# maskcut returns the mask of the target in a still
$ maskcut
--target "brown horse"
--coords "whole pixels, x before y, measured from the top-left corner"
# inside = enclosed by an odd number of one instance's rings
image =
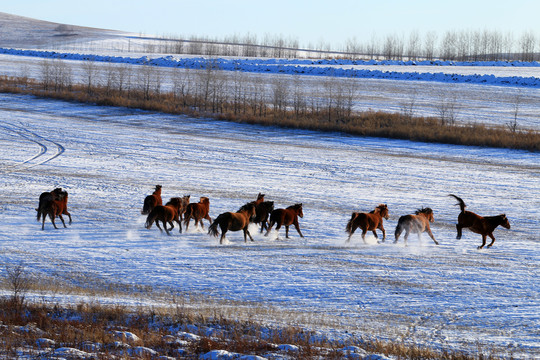
[[[461,212],[458,216],[458,223],[456,224],[457,232],[457,239],[461,239],[462,235],[462,228],[470,228],[471,231],[482,235],[482,245],[477,248],[482,249],[486,243],[486,237],[489,236],[492,240],[490,244],[486,247],[491,247],[495,241],[493,234],[495,228],[500,225],[507,229],[510,229],[510,224],[505,214],[501,214],[496,216],[483,217],[469,211],[465,211],[466,206],[463,200],[454,194],[449,194],[457,200],[461,210]]]
[[[191,203],[187,205],[186,210],[184,216],[184,224],[187,230],[189,225],[190,219],[194,218],[195,222],[195,227],[199,223],[202,229],[204,230],[203,219],[207,219],[212,224],[212,220],[209,214],[209,210],[210,202],[208,197],[200,197],[199,203]]]
[[[394,243],[397,243],[400,235],[405,229],[404,241],[406,245],[410,231],[411,232],[417,233],[419,241],[420,240],[422,232],[426,231],[435,243],[435,244],[440,245],[435,239],[431,231],[429,223],[434,221],[433,212],[431,208],[423,208],[416,211],[414,215],[409,215],[401,216],[398,221],[395,231],[395,239]]]
[[[244,236],[244,241],[247,242],[247,236],[249,236],[250,240],[254,241],[248,229],[250,223],[250,219],[255,215],[255,205],[252,203],[248,203],[239,209],[237,213],[229,212],[220,214],[209,227],[208,234],[217,237],[219,233],[217,228],[220,227],[221,231],[220,243],[221,245],[227,231],[238,231],[243,230]]]
[[[67,192],[60,189],[56,189],[48,195],[44,195],[40,196],[40,201],[37,217],[38,222],[42,215],[42,230],[44,230],[44,225],[47,215],[48,215],[55,229],[59,228],[55,225],[55,218],[58,216],[61,220],[65,229],[66,225],[62,215],[67,213],[70,218],[70,224],[71,222],[71,217],[67,211]]]
[[[252,221],[253,223],[257,224],[261,224],[260,233],[263,233],[263,230],[268,229],[268,220],[270,215],[274,209],[274,201],[264,201],[256,205],[256,214]]]
[[[68,193],[60,188],[56,188],[50,192],[44,192],[40,195],[38,208],[34,209],[37,211],[37,219],[39,222],[42,213],[39,209],[41,208],[44,201],[61,200],[62,204],[56,205],[62,207],[62,214],[69,216],[69,225],[73,222],[70,214],[67,210]]]
[[[379,204],[374,210],[369,213],[365,213],[353,212],[351,218],[346,226],[346,231],[349,235],[347,242],[349,242],[356,229],[360,227],[362,230],[362,238],[365,244],[365,236],[368,230],[373,232],[375,238],[378,238],[376,231],[376,229],[380,229],[382,231],[383,237],[382,241],[384,242],[386,235],[385,230],[383,226],[383,218],[388,220],[389,216],[388,208],[386,204]]]
[[[168,235],[170,235],[170,231],[174,228],[174,221],[179,225],[179,232],[182,233],[182,228],[181,223],[179,218],[182,211],[182,206],[183,202],[181,198],[175,197],[176,198],[171,198],[169,202],[167,202],[165,206],[161,205],[156,206],[150,213],[147,217],[145,227],[149,230],[154,222],[161,232],[164,230],[159,226],[159,221],[161,221],[165,230]],[[169,230],[167,227],[167,222],[172,226]]]
[[[161,192],[162,186],[160,185],[156,185],[153,194],[151,195],[146,196],[141,213],[142,215],[146,215],[150,213],[155,207],[159,205],[160,206],[162,205],[162,201]]]
[[[286,238],[289,238],[289,227],[291,224],[294,225],[297,231],[302,239],[304,237],[300,230],[298,221],[298,217],[303,218],[303,211],[302,204],[300,203],[288,207],[285,209],[276,209],[271,212],[269,225],[265,236],[269,236],[268,235],[274,225],[277,224],[276,231],[280,229],[282,225],[285,225],[286,233]]]

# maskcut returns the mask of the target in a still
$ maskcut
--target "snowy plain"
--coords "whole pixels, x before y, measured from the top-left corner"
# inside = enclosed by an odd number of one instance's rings
[[[521,151],[429,144],[255,126],[34,98],[30,96],[1,94],[0,99],[0,191],[0,264],[12,266],[22,263],[36,277],[94,289],[127,285],[141,290],[121,302],[152,305],[153,295],[179,295],[227,301],[249,308],[272,307],[287,314],[266,321],[308,327],[326,336],[344,339],[364,337],[519,358],[540,358],[540,256],[538,251],[540,224],[540,154]],[[299,221],[305,240],[292,229],[290,239],[285,239],[283,230],[266,238],[252,228],[256,242],[245,244],[240,233],[229,233],[223,246],[192,224],[187,232],[170,236],[144,228],[145,217],[140,214],[143,200],[157,183],[163,185],[163,199],[190,194],[192,201],[208,195],[212,219],[222,212],[235,210],[262,192],[280,208],[302,201],[305,217]],[[399,109],[396,95],[406,102],[415,91],[427,110],[441,92],[450,89],[467,100],[468,116],[488,123],[503,124],[511,117],[513,96],[523,96],[524,122],[528,128],[539,128],[539,88],[530,87],[443,83],[432,81],[366,79],[365,106]],[[462,197],[470,210],[485,216],[506,213],[513,228],[496,230],[494,248],[478,251],[480,236],[465,230],[462,240],[456,240],[455,224],[459,210],[449,192]],[[69,191],[69,207],[74,223],[56,231],[48,221],[43,232],[34,217],[39,194],[59,186]],[[389,205],[390,219],[385,222],[387,241],[381,245],[371,234],[364,245],[358,233],[346,244],[345,225],[353,211],[370,211],[381,202]],[[435,245],[425,234],[421,240],[412,235],[407,246],[391,243],[398,218],[426,205],[434,209],[435,221],[431,228],[440,245]],[[8,54],[0,56],[0,72],[5,75],[39,74],[39,58]],[[38,300],[69,301],[72,297],[59,291],[52,294],[30,294]],[[96,297],[90,301],[110,301]]]

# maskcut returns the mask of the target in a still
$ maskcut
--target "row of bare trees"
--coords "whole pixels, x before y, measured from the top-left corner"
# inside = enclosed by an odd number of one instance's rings
[[[270,78],[257,74],[251,74],[240,71],[222,71],[211,59],[203,69],[189,69],[163,68],[147,65],[137,66],[122,64],[94,62],[90,60],[74,65],[59,59],[48,59],[41,62],[41,82],[46,90],[60,91],[69,90],[75,84],[82,86],[89,96],[98,91],[107,96],[122,93],[122,96],[137,96],[149,101],[166,92],[172,94],[174,102],[179,106],[201,112],[222,114],[268,116],[280,116],[291,110],[297,118],[304,118],[313,114],[323,115],[328,122],[337,122],[352,115],[354,101],[357,95],[358,80],[334,77],[323,77],[317,80],[300,76],[283,76],[275,75]]]
[[[299,57],[320,58],[342,57],[356,59],[420,60],[479,61],[536,61],[540,60],[540,36],[531,31],[527,31],[517,36],[509,31],[505,33],[495,30],[467,30],[461,31],[451,30],[441,34],[434,31],[423,34],[415,30],[408,34],[389,34],[381,38],[374,35],[369,41],[362,43],[354,38],[347,40],[341,49],[332,48],[329,44],[321,43],[301,48],[297,39],[266,35],[259,42],[256,35],[248,34],[243,37],[238,36],[228,37],[221,40],[197,37],[186,39],[158,39],[154,42],[148,42],[144,51],[154,52],[214,56],[235,56],[258,57],[293,58]]]

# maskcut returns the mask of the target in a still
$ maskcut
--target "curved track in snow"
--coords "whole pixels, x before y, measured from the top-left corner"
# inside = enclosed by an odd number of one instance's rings
[[[0,127],[2,129],[13,136],[26,140],[37,145],[39,148],[38,152],[34,155],[26,159],[21,162],[9,165],[0,170],[4,173],[14,172],[22,168],[30,168],[44,164],[60,156],[65,152],[65,148],[60,144],[42,136],[33,131],[29,130],[23,126],[7,123],[3,123]],[[53,151],[49,149],[53,147]]]

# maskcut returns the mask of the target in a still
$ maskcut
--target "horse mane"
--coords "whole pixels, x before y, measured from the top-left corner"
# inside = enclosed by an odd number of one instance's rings
[[[421,213],[428,214],[433,213],[433,210],[432,209],[428,207],[429,208],[422,208],[415,211],[415,214],[418,215]]]
[[[296,209],[302,207],[302,203],[299,203],[292,205],[286,208],[289,209]]]
[[[237,212],[246,211],[248,211],[250,207],[254,207],[256,206],[254,202],[249,202],[245,204],[239,208]]]

